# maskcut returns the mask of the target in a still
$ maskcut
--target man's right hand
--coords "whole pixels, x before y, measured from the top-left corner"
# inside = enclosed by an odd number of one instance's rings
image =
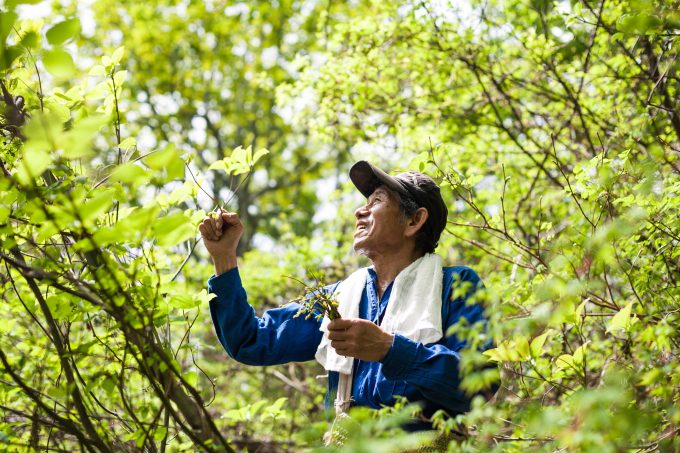
[[[199,230],[202,236],[205,246],[211,257],[215,266],[215,275],[219,275],[237,266],[236,253],[239,241],[244,231],[244,227],[239,218],[237,213],[232,213],[223,211],[219,211],[216,215],[208,215],[199,225]]]

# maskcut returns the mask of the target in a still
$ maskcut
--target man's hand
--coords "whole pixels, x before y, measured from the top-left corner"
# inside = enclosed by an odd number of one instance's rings
[[[380,361],[385,357],[391,347],[394,337],[394,335],[384,331],[377,325],[367,320],[359,319],[336,319],[328,324],[329,335],[328,336],[331,341],[331,345],[336,351],[340,355],[353,357],[365,361]]]
[[[199,230],[201,234],[207,250],[211,256],[215,266],[215,275],[219,275],[237,266],[236,253],[239,241],[243,233],[244,228],[237,214],[223,211],[219,211],[216,215],[208,215],[199,225]]]

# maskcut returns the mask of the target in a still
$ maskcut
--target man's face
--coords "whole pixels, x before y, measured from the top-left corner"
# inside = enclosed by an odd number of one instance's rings
[[[383,186],[379,186],[369,197],[366,204],[355,211],[355,216],[357,220],[354,236],[354,249],[357,253],[365,255],[370,258],[378,254],[388,253],[396,250],[404,245],[405,239],[404,232],[406,224],[400,209],[399,194]]]

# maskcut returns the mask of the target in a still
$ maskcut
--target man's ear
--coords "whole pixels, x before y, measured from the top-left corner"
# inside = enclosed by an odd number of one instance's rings
[[[416,211],[407,221],[405,233],[406,237],[414,237],[417,233],[422,227],[428,219],[429,214],[426,208],[420,207]]]

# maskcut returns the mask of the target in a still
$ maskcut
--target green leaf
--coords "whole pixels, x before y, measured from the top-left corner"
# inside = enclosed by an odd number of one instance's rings
[[[118,181],[135,185],[148,181],[149,177],[148,172],[142,167],[131,162],[127,162],[118,166],[111,175],[111,179],[114,181]]]
[[[483,355],[487,356],[490,360],[499,362],[504,361],[508,361],[512,362],[521,361],[529,357],[529,346],[527,340],[521,337],[518,341],[510,340],[500,342],[497,347],[483,352]]]
[[[268,402],[267,400],[261,400],[254,403],[248,407],[246,414],[246,420],[252,420],[261,410]]]
[[[57,23],[46,32],[46,36],[49,43],[54,46],[60,45],[77,35],[80,30],[80,21],[78,18],[74,18]]]
[[[258,162],[260,158],[270,153],[269,150],[263,148],[258,150],[254,153],[251,163],[253,165]]]
[[[6,5],[6,7],[11,8],[12,8],[18,5],[24,4],[28,4],[33,5],[41,3],[44,0],[7,0]]]
[[[113,395],[116,390],[116,383],[115,379],[109,376],[108,376],[104,379],[103,379],[100,385],[101,387],[106,393],[109,396]]]
[[[238,421],[243,421],[244,419],[244,414],[238,409],[233,409],[226,411],[222,416],[222,418],[231,419],[229,420]]]
[[[161,426],[157,428],[153,435],[154,439],[156,442],[160,442],[167,436],[168,430],[165,426]]]
[[[194,296],[199,302],[201,304],[207,305],[208,304],[210,300],[214,299],[214,294],[210,293],[209,294],[205,288],[198,293]]]
[[[565,354],[561,355],[555,360],[555,364],[558,369],[568,370],[575,371],[579,370],[583,365],[585,352],[589,341],[586,341],[583,345],[579,346],[574,352],[573,354]]]
[[[137,145],[137,140],[133,137],[129,137],[121,141],[121,143],[117,146],[121,149],[126,150],[130,150],[134,149]]]
[[[42,242],[57,234],[59,231],[59,227],[52,222],[44,222],[38,231],[36,238],[39,242]]]
[[[23,49],[19,46],[11,46],[5,47],[4,43],[0,43],[0,61],[0,71],[4,70],[11,67],[12,63],[23,54]]]
[[[109,64],[116,65],[120,62],[124,54],[125,47],[121,46],[114,51],[110,58]]]
[[[157,217],[159,209],[158,205],[154,204],[153,205],[119,212],[120,218],[114,226],[101,228],[97,229],[93,236],[97,245],[102,246],[106,246],[115,243],[137,243],[142,241],[154,219]]]
[[[28,31],[21,37],[20,45],[29,48],[33,49],[38,47],[39,41],[39,34],[34,31]]]
[[[0,318],[0,331],[4,334],[6,334],[12,332],[15,327],[16,323],[16,320],[10,319],[4,319]]]
[[[144,163],[151,168],[158,171],[164,171],[163,181],[165,182],[177,179],[183,179],[185,163],[181,157],[180,152],[175,149],[174,145],[168,145],[165,149],[150,154],[143,159]]]
[[[619,331],[624,330],[622,331],[628,332],[633,322],[635,322],[631,319],[631,315],[632,307],[635,301],[631,301],[615,315],[613,316],[606,330],[607,333]]]
[[[54,77],[61,78],[68,78],[74,75],[76,71],[76,67],[70,54],[62,49],[57,48],[57,49],[48,50],[43,55],[43,63],[45,67]]]
[[[195,227],[184,213],[179,211],[156,220],[152,223],[152,233],[154,237],[159,245],[167,247],[175,245],[195,235]]]
[[[36,178],[40,177],[43,172],[48,168],[52,161],[52,155],[48,151],[41,147],[37,146],[24,146],[24,155],[22,161],[22,165],[18,171],[17,176],[22,184],[27,185],[31,184]]]
[[[280,411],[283,406],[287,400],[289,398],[283,397],[279,397],[270,408],[271,410]]]
[[[2,205],[0,205],[0,224],[4,224],[6,222],[9,217],[11,211],[10,211],[9,207]]]
[[[224,160],[219,160],[212,163],[208,168],[211,170],[220,170],[224,171],[228,173],[229,172],[229,168],[227,163],[227,159],[222,159]]]
[[[52,295],[46,298],[46,302],[51,312],[53,317],[58,320],[67,320],[72,311],[72,307],[70,301],[62,295]]]
[[[499,353],[499,352],[498,348],[494,348],[484,351],[482,354],[488,357],[490,361],[499,362],[503,361],[503,359]]]
[[[56,98],[47,98],[44,103],[45,109],[49,112],[54,113],[61,123],[66,123],[71,117],[71,112],[67,106],[58,102]]]
[[[646,34],[658,30],[663,23],[663,22],[658,16],[644,12],[636,14],[623,14],[618,20],[616,25],[617,29],[625,33],[636,34]]]
[[[519,337],[515,342],[515,350],[517,354],[517,358],[521,361],[526,360],[530,357],[530,346],[528,340],[523,337]]]
[[[127,70],[123,70],[116,72],[113,77],[113,79],[117,89],[122,86],[124,81],[126,80],[128,72]]]
[[[194,387],[197,385],[198,381],[198,375],[196,372],[192,371],[191,372],[185,373],[182,376],[187,382],[189,385]]]
[[[12,11],[7,12],[0,12],[0,42],[4,45],[6,39],[9,35],[12,30],[14,25],[18,19],[18,15]]]
[[[107,73],[105,67],[102,65],[95,65],[89,70],[88,75],[93,76],[106,76]]]
[[[232,163],[237,164],[247,164],[247,160],[246,157],[248,153],[252,150],[252,145],[245,149],[241,146],[239,146],[232,150],[231,159]]]
[[[574,359],[572,355],[568,354],[564,354],[560,356],[555,360],[555,364],[558,369],[573,369],[574,367]]]
[[[92,146],[92,141],[101,128],[106,124],[106,118],[102,116],[91,116],[80,121],[69,131],[64,134],[63,147],[63,157],[67,159],[76,159],[88,156],[93,154],[94,150]]]
[[[589,341],[586,341],[585,343],[580,346],[574,351],[573,358],[575,363],[582,364],[587,346],[589,343]]]
[[[530,345],[531,357],[538,357],[540,356],[547,337],[551,332],[550,330],[537,337],[532,340]]]
[[[196,307],[201,303],[190,295],[184,294],[174,294],[168,302],[169,306],[179,309],[188,310]]]
[[[161,170],[171,163],[170,162],[178,156],[178,152],[176,150],[174,145],[170,144],[165,149],[151,153],[142,159],[142,162],[149,167],[155,170]]]
[[[586,306],[588,302],[588,299],[586,299],[580,303],[577,307],[574,313],[574,322],[576,325],[580,325],[583,323],[584,319],[583,314],[584,316]]]
[[[47,394],[52,397],[56,399],[59,399],[67,396],[68,392],[61,386],[56,385],[54,386],[50,386],[47,390]]]
[[[113,205],[115,189],[113,188],[107,188],[98,191],[80,207],[78,211],[84,223],[88,223],[95,219],[108,210]]]
[[[27,138],[26,146],[31,146],[38,145],[51,150],[55,150],[59,141],[61,140],[62,128],[62,122],[56,114],[51,112],[36,112],[30,119],[24,128],[24,132]]]

